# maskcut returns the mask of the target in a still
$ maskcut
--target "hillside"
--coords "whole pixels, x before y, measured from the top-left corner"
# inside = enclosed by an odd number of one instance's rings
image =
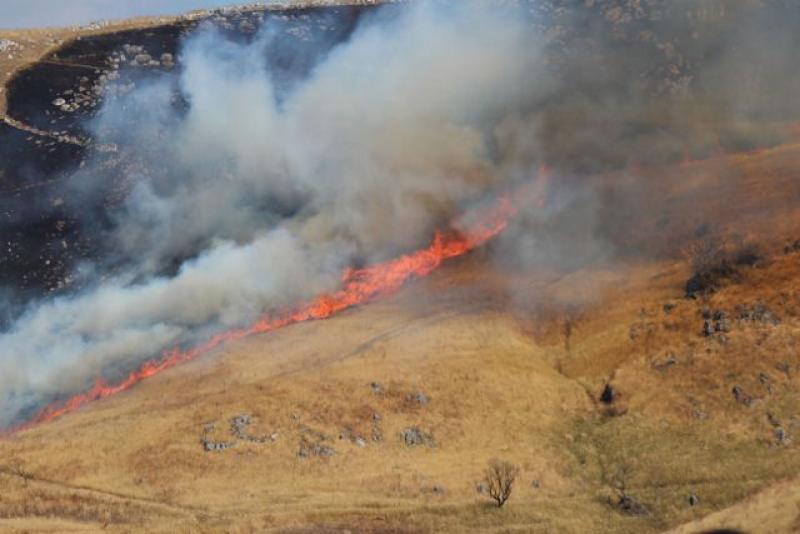
[[[324,321],[302,324],[232,344],[214,354],[158,376],[125,393],[0,442],[4,491],[0,497],[3,526],[14,531],[84,531],[109,527],[142,531],[375,531],[584,531],[657,532],[705,516],[702,526],[742,525],[753,532],[797,529],[797,513],[785,499],[795,494],[800,466],[793,439],[798,427],[797,337],[799,301],[797,251],[790,245],[798,210],[790,203],[776,203],[772,191],[788,199],[800,194],[790,172],[800,146],[790,145],[749,155],[724,157],[644,173],[683,173],[666,206],[693,202],[717,182],[720,168],[736,171],[741,181],[729,196],[705,201],[718,222],[758,243],[766,259],[738,269],[715,293],[695,299],[684,298],[684,284],[691,274],[687,261],[621,259],[567,273],[532,273],[490,268],[481,251],[409,286],[398,295]],[[475,489],[487,460],[498,456],[522,466],[520,481],[505,509],[493,509]],[[725,311],[727,327],[704,336],[704,314]],[[616,504],[622,484],[627,495],[647,509],[642,515],[627,513]],[[599,401],[607,382],[616,390],[612,403]],[[400,434],[411,427],[420,429],[421,440]],[[755,514],[769,515],[775,527],[767,529]],[[207,451],[218,443],[231,443],[231,448]]]
[[[49,422],[0,437],[0,532],[565,532],[694,533],[729,527],[749,533],[800,532],[800,179],[800,129],[794,118],[796,73],[779,73],[790,42],[756,32],[785,16],[781,31],[795,25],[790,7],[757,0],[652,1],[570,2],[499,2],[524,14],[525,34],[547,36],[545,97],[508,103],[508,120],[482,125],[499,143],[482,146],[464,124],[497,113],[472,87],[496,76],[495,57],[456,56],[464,70],[482,58],[486,70],[453,85],[437,77],[441,68],[460,81],[450,56],[426,71],[438,83],[404,86],[431,50],[398,65],[412,70],[360,85],[358,68],[341,84],[305,87],[315,99],[289,152],[265,157],[289,120],[281,106],[260,110],[260,88],[276,86],[277,102],[321,70],[377,19],[375,1],[323,2],[213,10],[183,16],[66,28],[0,32],[0,335],[14,331],[25,311],[56,301],[74,302],[108,281],[126,280],[115,292],[172,282],[227,240],[231,255],[277,222],[303,238],[304,249],[354,249],[349,266],[368,266],[419,245],[472,201],[510,190],[518,212],[501,235],[391,294],[330,316],[239,339]],[[126,303],[144,303],[130,322],[112,323],[72,366],[47,353],[56,346],[17,355],[0,342],[0,373],[38,359],[56,365],[10,392],[0,390],[0,418],[28,422],[48,400],[68,398],[99,373],[112,383],[157,351],[140,349],[135,358],[103,359],[102,342],[127,329],[158,333],[165,322],[185,329],[184,347],[239,317],[220,304],[204,323],[190,318],[205,300],[254,304],[242,295],[262,288],[261,281],[319,288],[312,268],[286,261],[292,277],[272,279],[281,250],[236,259],[247,269],[211,271],[181,301],[107,298],[90,321],[127,315]],[[239,79],[215,62],[199,64],[215,74],[186,90],[187,36],[212,24],[214,39],[193,61],[239,54],[273,77]],[[521,469],[510,499],[500,510],[486,494],[482,474],[491,459],[507,460]],[[279,198],[284,185],[308,176],[279,175],[288,153],[325,188]],[[471,44],[438,18],[429,41],[441,52]],[[460,94],[470,120],[442,131],[438,111],[450,104]],[[194,96],[202,149],[176,156],[193,138],[181,128]],[[177,238],[171,250],[165,230],[180,230],[219,211],[229,215]],[[53,346],[83,340],[68,321]],[[406,224],[426,239],[388,243]],[[491,96],[532,77],[486,85]],[[265,22],[270,48],[252,52]],[[204,101],[202,90],[221,80],[225,88]],[[408,4],[393,1],[386,20],[399,16]],[[237,284],[240,273],[256,273],[254,285]],[[136,196],[176,179],[156,197]],[[490,174],[497,169],[516,177],[505,184]],[[531,202],[530,182],[545,191]],[[147,122],[155,109],[170,120]],[[368,40],[361,60],[381,41]],[[144,205],[144,219],[129,216]],[[166,213],[167,226],[151,223]]]

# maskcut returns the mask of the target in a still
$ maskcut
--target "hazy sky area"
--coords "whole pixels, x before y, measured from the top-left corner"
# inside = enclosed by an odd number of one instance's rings
[[[97,20],[126,18],[140,16],[174,14],[196,9],[248,3],[257,3],[255,0],[0,0],[0,28],[23,28],[76,25],[84,24]],[[272,3],[263,1],[258,3]]]

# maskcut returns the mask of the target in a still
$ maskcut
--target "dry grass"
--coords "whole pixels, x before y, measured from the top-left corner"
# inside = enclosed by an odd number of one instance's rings
[[[465,312],[475,293],[463,297],[457,281],[480,267],[468,260],[444,275],[414,286],[400,296],[321,323],[303,325],[234,345],[221,354],[156,378],[133,391],[0,444],[3,457],[19,458],[34,476],[70,484],[51,501],[20,482],[0,504],[0,516],[33,519],[52,516],[95,524],[136,525],[169,517],[173,524],[209,531],[258,531],[271,528],[340,529],[378,532],[515,530],[580,532],[600,528],[606,531],[654,532],[721,509],[800,469],[793,446],[771,447],[761,422],[767,408],[784,418],[795,401],[796,383],[787,382],[762,405],[746,409],[733,401],[726,388],[708,389],[708,380],[726,381],[726,375],[745,363],[745,344],[726,354],[707,352],[695,331],[658,329],[650,343],[693,350],[702,371],[683,369],[684,360],[662,372],[653,369],[639,342],[629,340],[630,327],[644,320],[661,322],[652,309],[680,291],[674,287],[680,276],[662,279],[656,288],[633,287],[644,298],[604,301],[614,312],[595,311],[576,323],[572,354],[559,354],[569,378],[546,362],[564,347],[556,335],[530,339],[512,316],[496,311],[493,304]],[[204,453],[198,441],[204,424],[216,419],[219,438],[227,437],[227,420],[242,411],[254,414],[253,434],[279,432],[276,443],[242,445],[221,453]],[[496,511],[474,490],[486,461],[500,454],[523,467],[517,489],[504,509]],[[721,300],[761,290],[760,281],[794,283],[788,276],[797,258],[786,256],[756,271],[739,285],[713,296]],[[609,506],[617,471],[628,470],[627,491],[648,506],[649,516],[628,517]],[[622,417],[608,417],[589,399],[611,373],[629,412]],[[311,431],[337,450],[333,458],[297,458],[299,439]],[[401,443],[398,431],[413,424],[433,433],[436,447],[409,448]],[[699,304],[680,301],[668,320],[688,326],[696,322]],[[114,492],[129,509],[114,501],[70,497],[70,486]],[[338,437],[345,429],[369,439],[366,448]],[[373,413],[380,413],[383,442],[371,441]],[[700,420],[688,411],[694,397],[711,416]],[[406,398],[419,390],[431,397],[429,405],[417,406]],[[770,334],[778,340],[793,333],[785,320]],[[689,491],[699,494],[702,503],[693,509],[685,503]],[[635,287],[662,267],[631,277]],[[747,325],[733,335],[749,336],[761,326]],[[753,359],[770,366],[767,349]],[[384,394],[375,394],[369,383],[382,382]]]
[[[735,282],[693,301],[682,298],[690,266],[664,252],[659,261],[626,260],[573,273],[511,273],[487,269],[479,254],[458,262],[390,299],[365,306],[323,322],[302,324],[230,345],[215,354],[159,376],[123,394],[0,443],[0,529],[65,532],[101,530],[188,532],[331,532],[347,529],[368,532],[470,531],[579,532],[656,532],[707,516],[702,525],[774,525],[773,532],[788,531],[799,523],[787,502],[796,504],[799,484],[780,481],[800,475],[796,443],[776,444],[775,421],[799,436],[798,340],[800,309],[798,254],[780,255],[783,242],[798,238],[800,186],[796,178],[800,147],[789,145],[756,153],[645,171],[658,196],[651,220],[623,238],[647,251],[655,234],[678,236],[675,243],[654,243],[652,249],[679,250],[700,225],[711,219],[723,235],[741,235],[770,254],[764,266],[743,268]],[[500,511],[475,491],[486,463],[497,456],[522,467],[514,494]],[[781,319],[779,324],[734,319],[731,333],[702,336],[703,310],[723,310],[735,318],[737,307],[761,301]],[[244,443],[222,452],[205,453],[200,441],[207,423],[216,422],[208,438],[231,441],[230,419],[241,412],[253,415],[252,435],[277,435],[275,442]],[[627,492],[646,505],[649,515],[628,516],[611,505],[621,475]],[[412,425],[433,436],[433,446],[406,447],[399,433]],[[335,448],[335,457],[297,457],[303,441]],[[613,411],[597,402],[603,387],[610,380],[619,393]],[[737,384],[755,399],[746,407],[730,393]],[[698,506],[687,505],[690,491],[700,496]],[[418,391],[430,398],[426,405],[413,400]],[[384,386],[377,394],[371,382]]]
[[[669,532],[676,534],[688,534],[723,527],[734,528],[744,532],[798,532],[800,528],[800,480],[795,479],[776,484],[763,491],[756,494],[729,508],[711,514],[699,520],[688,523]]]

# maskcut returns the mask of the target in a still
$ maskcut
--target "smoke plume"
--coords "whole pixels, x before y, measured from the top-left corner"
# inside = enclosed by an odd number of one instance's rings
[[[342,268],[380,261],[427,243],[434,231],[468,208],[531,179],[548,180],[547,202],[527,204],[493,250],[508,264],[528,269],[544,265],[567,269],[623,254],[655,253],[630,237],[630,230],[649,222],[661,200],[657,184],[638,182],[635,168],[772,145],[787,137],[776,121],[797,120],[800,73],[794,66],[800,16],[792,2],[749,0],[667,0],[566,2],[543,0],[532,2],[420,2],[379,8],[363,15],[353,32],[338,40],[325,31],[311,32],[288,48],[285,33],[269,17],[254,39],[242,40],[204,25],[185,38],[179,54],[179,69],[141,83],[128,95],[109,99],[91,126],[95,145],[119,147],[112,157],[100,152],[65,183],[65,200],[100,243],[101,256],[74,269],[79,290],[31,303],[23,312],[3,310],[14,317],[0,336],[0,427],[22,419],[42,404],[88,386],[96,376],[112,377],[167,348],[201,342],[217,331],[249,323],[266,311],[280,309],[337,286]],[[124,174],[124,190],[111,210],[81,210],[107,193],[109,169]],[[622,180],[599,186],[593,175],[622,170]],[[336,14],[319,26],[334,26]]]
[[[252,43],[240,43],[206,27],[197,31],[182,45],[180,73],[139,85],[133,93],[107,104],[93,125],[95,142],[116,145],[131,188],[105,228],[96,223],[108,253],[99,261],[79,267],[83,291],[32,304],[0,337],[0,425],[7,425],[42,403],[88,386],[95,376],[116,374],[168,347],[198,342],[216,331],[245,324],[262,314],[336,287],[343,267],[378,261],[426,243],[436,228],[507,179],[493,158],[488,136],[497,123],[524,105],[537,85],[539,42],[523,21],[505,12],[474,6],[454,10],[430,3],[388,14],[378,12],[364,20],[347,41],[327,49],[321,42],[312,68],[299,80],[297,72],[270,70],[265,59],[278,37],[268,23]],[[101,160],[78,171],[68,182],[71,198],[87,199],[102,187]],[[84,224],[94,224],[89,213]]]

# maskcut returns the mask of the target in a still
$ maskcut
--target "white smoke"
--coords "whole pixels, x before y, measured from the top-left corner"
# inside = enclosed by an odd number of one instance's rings
[[[171,278],[156,277],[143,284],[131,285],[116,279],[78,297],[58,299],[31,309],[1,338],[6,355],[1,362],[0,390],[23,395],[31,391],[45,396],[84,387],[88,377],[120,364],[158,353],[163,348],[186,340],[188,334],[211,325],[217,330],[239,326],[272,307],[288,306],[299,296],[308,296],[333,286],[343,265],[325,263],[336,256],[323,248],[308,249],[285,229],[276,229],[242,246],[229,242],[219,243],[199,258],[185,263],[177,275]]]
[[[177,83],[190,106],[184,115],[174,110],[172,77],[141,87],[122,102],[105,108],[96,126],[100,143],[108,133],[124,131],[123,150],[145,170],[130,175],[135,184],[123,207],[117,210],[111,240],[124,270],[76,296],[61,297],[34,305],[0,336],[0,425],[7,425],[31,407],[86,387],[94,377],[128,367],[177,343],[197,342],[215,331],[246,324],[268,309],[277,309],[336,286],[341,268],[355,261],[375,261],[426,242],[433,228],[507,177],[493,157],[490,137],[495,126],[525,105],[539,83],[538,41],[520,17],[463,3],[456,8],[423,3],[395,17],[374,16],[315,66],[311,74],[280,95],[263,57],[274,37],[269,28],[251,45],[236,44],[210,29],[189,38],[182,52],[183,69]],[[90,189],[98,182],[93,167],[76,174],[72,186]],[[177,256],[184,263],[175,271],[167,269]]]

